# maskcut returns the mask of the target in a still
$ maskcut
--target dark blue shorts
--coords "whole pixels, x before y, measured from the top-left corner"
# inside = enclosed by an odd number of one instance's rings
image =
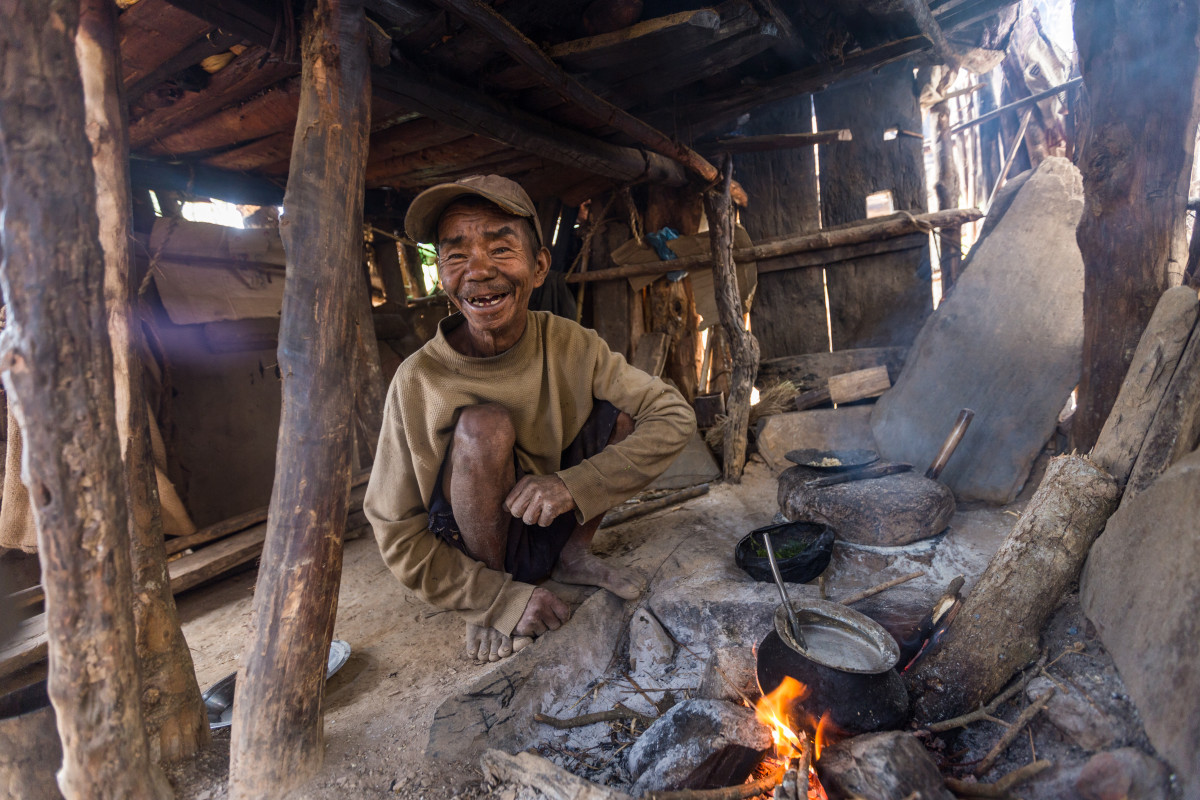
[[[504,569],[517,581],[529,583],[541,580],[549,576],[567,540],[578,524],[573,510],[557,516],[549,526],[526,525],[521,518],[513,517],[510,525]],[[591,413],[577,436],[561,454],[560,469],[572,467],[599,453],[608,443],[620,411],[609,402],[600,400],[594,403]],[[443,478],[448,462],[444,459],[440,468],[429,507],[429,529],[442,540],[473,558],[461,536],[449,499],[443,493]],[[517,464],[514,452],[514,473],[518,481],[524,474]]]

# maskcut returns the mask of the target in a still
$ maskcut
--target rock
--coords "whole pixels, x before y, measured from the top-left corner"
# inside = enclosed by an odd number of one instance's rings
[[[732,785],[744,780],[765,751],[773,745],[770,731],[757,721],[751,709],[721,701],[691,699],[678,704],[648,727],[631,749],[627,761],[630,774],[637,779],[629,794],[637,798],[650,791]]]
[[[660,672],[662,668],[671,663],[674,657],[676,648],[674,643],[657,619],[646,609],[640,608],[634,614],[629,625],[630,643],[630,668],[632,672],[652,673]]]
[[[790,450],[811,448],[820,450],[843,449],[876,449],[870,428],[871,406],[845,406],[835,409],[820,409],[771,415],[766,417],[756,439],[759,452],[774,471],[779,472],[792,465],[785,457]]]
[[[824,474],[810,468],[795,466],[784,471],[779,480],[778,498],[781,510],[791,520],[824,522],[833,527],[839,540],[871,546],[901,546],[934,536],[945,529],[955,511],[954,495],[947,486],[915,472],[911,472],[811,489],[804,487],[805,482]]]
[[[830,797],[862,797],[874,800],[904,800],[913,796],[927,800],[954,800],[954,796],[945,788],[943,778],[936,765],[919,740],[907,733],[893,731],[859,736],[844,740],[824,749],[817,765],[818,774]]]
[[[716,648],[706,662],[702,678],[696,696],[702,699],[723,700],[737,704],[742,701],[738,690],[750,698],[758,694],[755,653],[752,646]]]
[[[1032,680],[1026,688],[1027,697],[1033,701],[1052,688],[1056,690],[1044,710],[1045,715],[1055,727],[1078,746],[1089,751],[1103,750],[1114,746],[1123,735],[1125,727],[1121,721],[1103,710],[1071,684],[1058,684],[1044,677],[1039,677]]]
[[[684,449],[676,458],[662,475],[649,485],[646,490],[677,490],[716,480],[721,477],[721,469],[701,435],[696,431],[689,440]]]
[[[774,584],[750,581],[714,580],[701,573],[651,595],[647,602],[655,616],[674,633],[680,643],[692,647],[702,647],[710,652],[715,648],[757,645],[774,627],[774,613],[780,604],[778,592]],[[793,601],[817,598],[817,587],[803,584],[787,584],[789,594]]]
[[[1155,750],[1175,768],[1184,796],[1200,796],[1200,714],[1184,712],[1195,708],[1200,692],[1200,622],[1195,610],[1200,606],[1200,535],[1196,523],[1196,498],[1200,496],[1200,450],[1180,460],[1142,493],[1121,504],[1090,551],[1081,582],[1081,604],[1111,656]]]
[[[1006,504],[1015,498],[1027,478],[1032,464],[1055,428],[1059,411],[1079,379],[1081,369],[1083,262],[1074,234],[1083,209],[1083,186],[1077,169],[1064,158],[1046,158],[1015,193],[1010,207],[987,237],[973,248],[971,260],[948,298],[927,319],[895,384],[875,405],[870,424],[882,458],[925,468],[932,460],[962,407],[973,408],[976,417],[941,477],[960,499]]]
[[[499,662],[461,694],[446,698],[435,712],[426,748],[426,756],[431,759],[467,761],[477,758],[489,747],[515,752],[540,741],[541,731],[531,723],[533,714],[542,711],[547,698],[578,689],[600,674],[609,662],[623,631],[624,602],[607,591],[596,591],[574,612],[570,621],[557,631],[549,632],[516,654]]]
[[[1086,800],[1165,800],[1168,796],[1168,769],[1156,759],[1134,748],[1122,748],[1117,750],[1099,753],[1087,762],[1075,782],[1075,790]]]

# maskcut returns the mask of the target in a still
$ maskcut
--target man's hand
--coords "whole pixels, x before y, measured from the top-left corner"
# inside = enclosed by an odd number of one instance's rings
[[[535,588],[525,609],[513,632],[517,636],[537,636],[548,630],[556,630],[570,618],[570,609],[562,600],[547,590],[540,588]]]
[[[576,509],[576,504],[565,484],[556,474],[538,476],[528,475],[520,479],[509,493],[504,502],[504,508],[515,517],[521,518],[527,525],[549,526],[556,517],[564,513]]]

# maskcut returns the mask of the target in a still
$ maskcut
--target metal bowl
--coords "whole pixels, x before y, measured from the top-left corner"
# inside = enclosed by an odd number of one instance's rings
[[[214,730],[229,727],[232,721],[236,676],[236,672],[221,679],[202,694],[202,699],[205,705],[210,728]],[[332,640],[327,665],[326,680],[333,676],[347,661],[351,652],[349,644],[342,640]]]
[[[806,583],[816,578],[829,566],[836,533],[830,526],[821,523],[805,522],[783,522],[756,529],[741,539],[735,549],[735,563],[756,581],[770,582],[774,580],[768,558],[756,555],[755,545],[762,546],[762,532],[770,533],[777,554],[788,545],[797,542],[803,542],[806,546],[802,552],[788,558],[779,558],[778,564],[783,580],[790,583]]]
[[[836,450],[800,449],[787,452],[784,458],[798,465],[830,472],[840,472],[868,465],[878,461],[880,457],[877,452],[870,449]]]

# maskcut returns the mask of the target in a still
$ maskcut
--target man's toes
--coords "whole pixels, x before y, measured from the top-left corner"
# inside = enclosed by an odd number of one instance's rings
[[[484,629],[474,625],[467,625],[466,638],[464,655],[467,660],[478,660],[479,651],[483,645],[483,639]]]
[[[534,642],[533,637],[525,636],[514,636],[511,640],[511,648],[513,653],[518,652]]]
[[[513,654],[513,641],[511,637],[503,636],[497,651],[498,658],[507,658]]]

